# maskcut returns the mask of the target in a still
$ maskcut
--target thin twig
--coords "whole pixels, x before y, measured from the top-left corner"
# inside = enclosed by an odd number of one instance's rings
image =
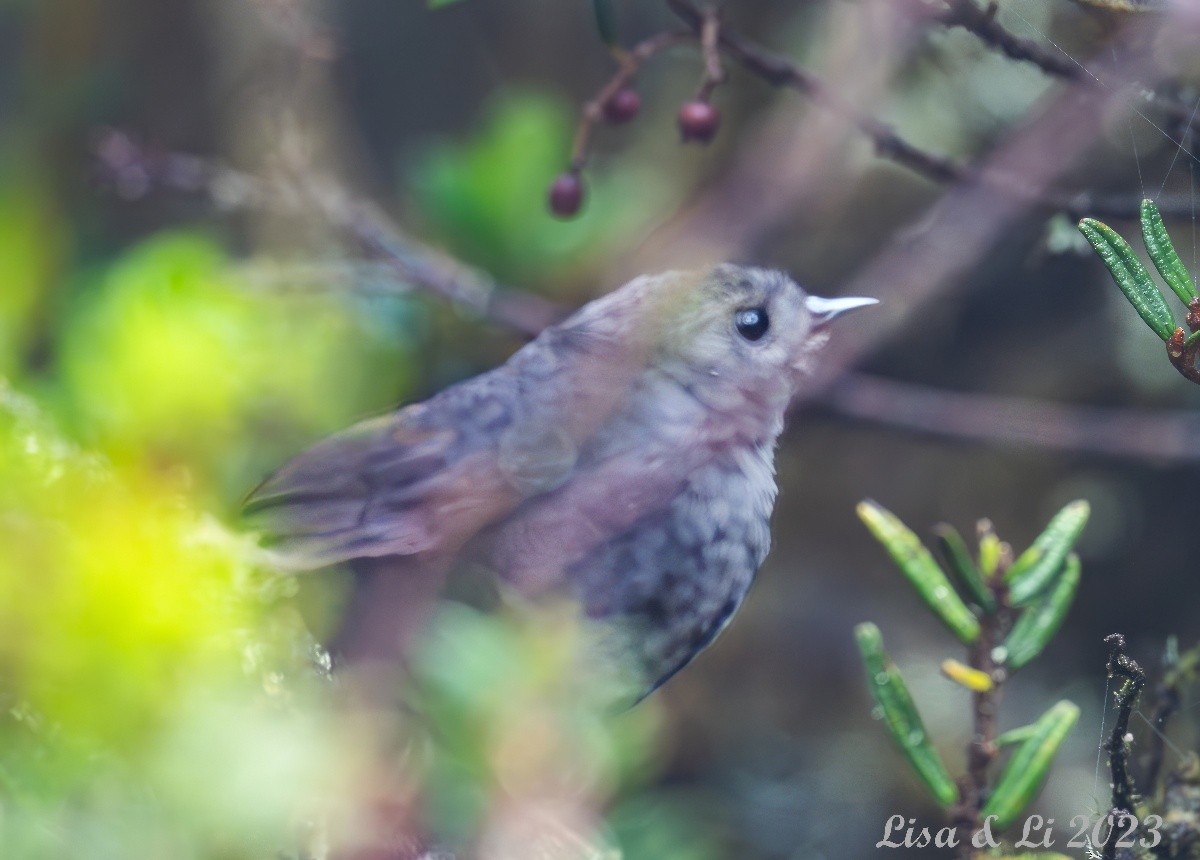
[[[837,414],[943,438],[1163,462],[1200,463],[1200,417],[1192,410],[1141,411],[1129,409],[1059,404],[1042,400],[960,392],[851,372],[823,392],[819,401]]]
[[[1155,733],[1150,740],[1151,747],[1146,765],[1144,782],[1148,795],[1153,795],[1157,787],[1165,752],[1165,733],[1168,722],[1180,706],[1182,700],[1179,688],[1164,681],[1157,686],[1155,693],[1155,705],[1150,721]]]
[[[615,94],[630,83],[644,63],[661,52],[679,44],[696,41],[696,37],[691,31],[670,31],[659,33],[640,42],[630,49],[617,54],[619,65],[615,73],[596,94],[584,105],[575,135],[570,163],[571,169],[578,172],[585,167],[593,128],[603,119],[605,107]]]
[[[709,7],[704,11],[700,34],[700,40],[704,61],[704,75],[696,97],[697,101],[708,101],[716,88],[725,81],[726,75],[720,56],[720,33],[721,25],[716,7]]]
[[[1109,676],[1121,678],[1122,682],[1115,695],[1117,700],[1117,719],[1104,749],[1108,753],[1112,778],[1112,830],[1104,844],[1102,860],[1114,860],[1117,840],[1114,833],[1122,812],[1134,816],[1138,794],[1129,766],[1129,721],[1146,681],[1145,673],[1137,663],[1127,655],[1125,639],[1121,634],[1111,634],[1104,639],[1110,650],[1108,669]]]
[[[967,832],[976,832],[982,823],[982,811],[988,797],[989,783],[989,770],[997,755],[997,716],[1005,675],[995,664],[992,654],[994,646],[1002,640],[1008,626],[1009,613],[1004,604],[1003,595],[997,592],[996,607],[980,616],[980,638],[970,647],[970,666],[991,678],[994,686],[987,690],[972,692],[973,735],[967,747],[967,774],[963,783],[963,798],[954,822]],[[974,852],[969,843],[963,843],[961,857],[970,858]],[[993,582],[1002,582],[1002,575],[991,578]]]
[[[1012,59],[1033,64],[1049,75],[1076,81],[1084,76],[1084,68],[1065,55],[1049,51],[1035,40],[1016,35],[1003,26],[996,18],[997,6],[993,1],[983,8],[971,0],[947,0],[948,9],[936,19],[949,28],[959,27],[971,33],[985,43]]]
[[[905,140],[884,122],[851,106],[819,78],[783,57],[765,49],[725,25],[719,32],[719,43],[744,67],[774,86],[786,86],[801,92],[822,106],[849,120],[873,142],[878,153],[938,182],[951,182],[967,178],[970,172],[964,165],[952,159],[927,152]],[[690,0],[667,0],[668,6],[696,33],[702,32],[707,18]]]
[[[1121,220],[1139,218],[1141,197],[1131,195],[1093,195],[1086,193],[1049,190],[1035,194],[1019,176],[989,174],[964,161],[923,149],[898,133],[892,126],[876,117],[851,105],[819,77],[783,56],[765,48],[726,25],[720,29],[719,44],[747,70],[774,86],[794,89],[825,109],[846,119],[873,144],[876,154],[903,166],[932,181],[943,184],[977,181],[992,189],[1023,199],[1043,209],[1066,212],[1071,218],[1088,216]],[[692,0],[665,0],[669,8],[697,34],[703,31],[705,16]],[[1190,217],[1192,200],[1173,196],[1158,200],[1160,211],[1169,216]]]
[[[1175,645],[1169,645],[1163,661],[1164,675],[1155,692],[1155,705],[1150,721],[1154,731],[1147,760],[1144,781],[1147,794],[1157,792],[1165,752],[1167,724],[1182,704],[1184,685],[1195,681],[1200,662],[1200,645],[1195,646],[1180,656]]]
[[[946,0],[948,8],[936,19],[946,26],[962,28],[996,50],[1015,60],[1032,64],[1049,76],[1074,82],[1095,83],[1100,79],[1093,72],[1061,51],[1051,51],[1036,40],[1018,35],[1005,27],[997,18],[998,6],[994,0],[981,7],[972,0]],[[1196,118],[1193,108],[1179,100],[1150,92],[1146,97],[1147,101],[1164,115],[1184,123],[1186,127],[1191,127]]]

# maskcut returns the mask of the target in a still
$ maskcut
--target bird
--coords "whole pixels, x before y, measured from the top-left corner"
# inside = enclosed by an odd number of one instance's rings
[[[349,564],[358,583],[332,650],[345,662],[400,660],[429,617],[449,570],[464,557],[478,560],[523,594],[567,593],[620,650],[642,697],[660,686],[715,640],[741,605],[771,546],[770,522],[777,494],[773,457],[788,406],[809,374],[834,318],[877,300],[810,296],[784,271],[725,263],[705,269],[644,275],[589,303],[515,352],[504,364],[384,416],[368,419],[303,451],[271,475],[248,497],[246,508],[276,564],[297,571]]]

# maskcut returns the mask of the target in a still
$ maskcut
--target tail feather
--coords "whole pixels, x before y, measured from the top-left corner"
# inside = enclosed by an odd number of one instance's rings
[[[434,526],[426,500],[436,495],[446,476],[456,435],[451,431],[412,427],[409,409],[392,415],[367,421],[310,448],[279,469],[250,494],[244,508],[250,527],[262,532],[264,545],[273,550],[284,566],[300,569],[321,567],[359,557],[418,554],[437,548],[441,533]]]

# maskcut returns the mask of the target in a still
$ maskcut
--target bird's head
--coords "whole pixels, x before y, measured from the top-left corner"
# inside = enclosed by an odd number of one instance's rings
[[[809,295],[782,271],[725,264],[697,273],[671,272],[638,280],[629,285],[631,302],[627,308],[638,318],[629,322],[646,333],[650,364],[668,374],[714,406],[737,408],[742,400],[756,402],[771,410],[784,408],[811,367],[814,353],[828,340],[826,328],[834,318],[850,310],[877,303],[869,298],[826,299]]]

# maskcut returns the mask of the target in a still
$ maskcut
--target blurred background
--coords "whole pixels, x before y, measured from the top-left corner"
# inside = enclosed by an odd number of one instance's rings
[[[1096,768],[1105,692],[1104,634],[1126,633],[1133,657],[1154,666],[1170,633],[1187,646],[1200,636],[1194,551],[1200,391],[1177,375],[1074,230],[1075,218],[1096,213],[1130,237],[1140,197],[1161,197],[1183,259],[1195,270],[1194,166],[1188,111],[1160,111],[1162,98],[1190,109],[1200,95],[1200,56],[1164,36],[1165,15],[1136,15],[1132,25],[1064,0],[1002,2],[998,21],[1053,57],[1110,64],[1094,88],[1010,57],[945,19],[941,2],[742,0],[723,9],[729,26],[820,76],[833,101],[775,88],[733,62],[713,98],[723,117],[711,146],[681,145],[674,115],[700,84],[703,60],[691,44],[652,59],[635,78],[643,109],[631,124],[594,128],[581,216],[564,222],[547,212],[546,187],[567,166],[580,109],[616,70],[585,0],[425,3],[408,0],[6,0],[0,3],[0,836],[4,857],[317,857],[358,821],[357,801],[377,794],[412,845],[492,857],[852,858],[872,852],[889,815],[942,820],[875,720],[851,631],[857,621],[878,622],[953,773],[960,773],[970,730],[968,693],[939,675],[941,659],[962,656],[853,515],[856,502],[873,497],[922,533],[944,520],[968,534],[986,516],[1019,551],[1066,500],[1088,498],[1094,515],[1081,544],[1085,583],[1061,634],[1005,691],[1001,728],[1027,723],[1063,696],[1084,709],[1037,808],[1063,821],[1106,805],[1107,776]],[[263,571],[252,537],[238,532],[239,501],[273,468],[321,436],[496,365],[522,343],[521,333],[401,272],[339,220],[358,200],[377,204],[398,248],[540,314],[531,296],[570,309],[644,271],[731,259],[785,268],[813,293],[878,295],[885,309],[839,327],[830,367],[855,369],[798,405],[781,445],[774,549],[741,613],[714,646],[646,703],[616,716],[596,707],[569,660],[574,636],[564,614],[448,603],[420,663],[415,699],[426,720],[405,737],[399,778],[335,717],[331,681],[315,643],[339,598],[336,576],[302,583]],[[861,110],[921,148],[1029,181],[1030,197],[923,176],[862,132]],[[622,44],[682,26],[664,3],[616,2]],[[1182,719],[1176,741],[1195,745]]]

